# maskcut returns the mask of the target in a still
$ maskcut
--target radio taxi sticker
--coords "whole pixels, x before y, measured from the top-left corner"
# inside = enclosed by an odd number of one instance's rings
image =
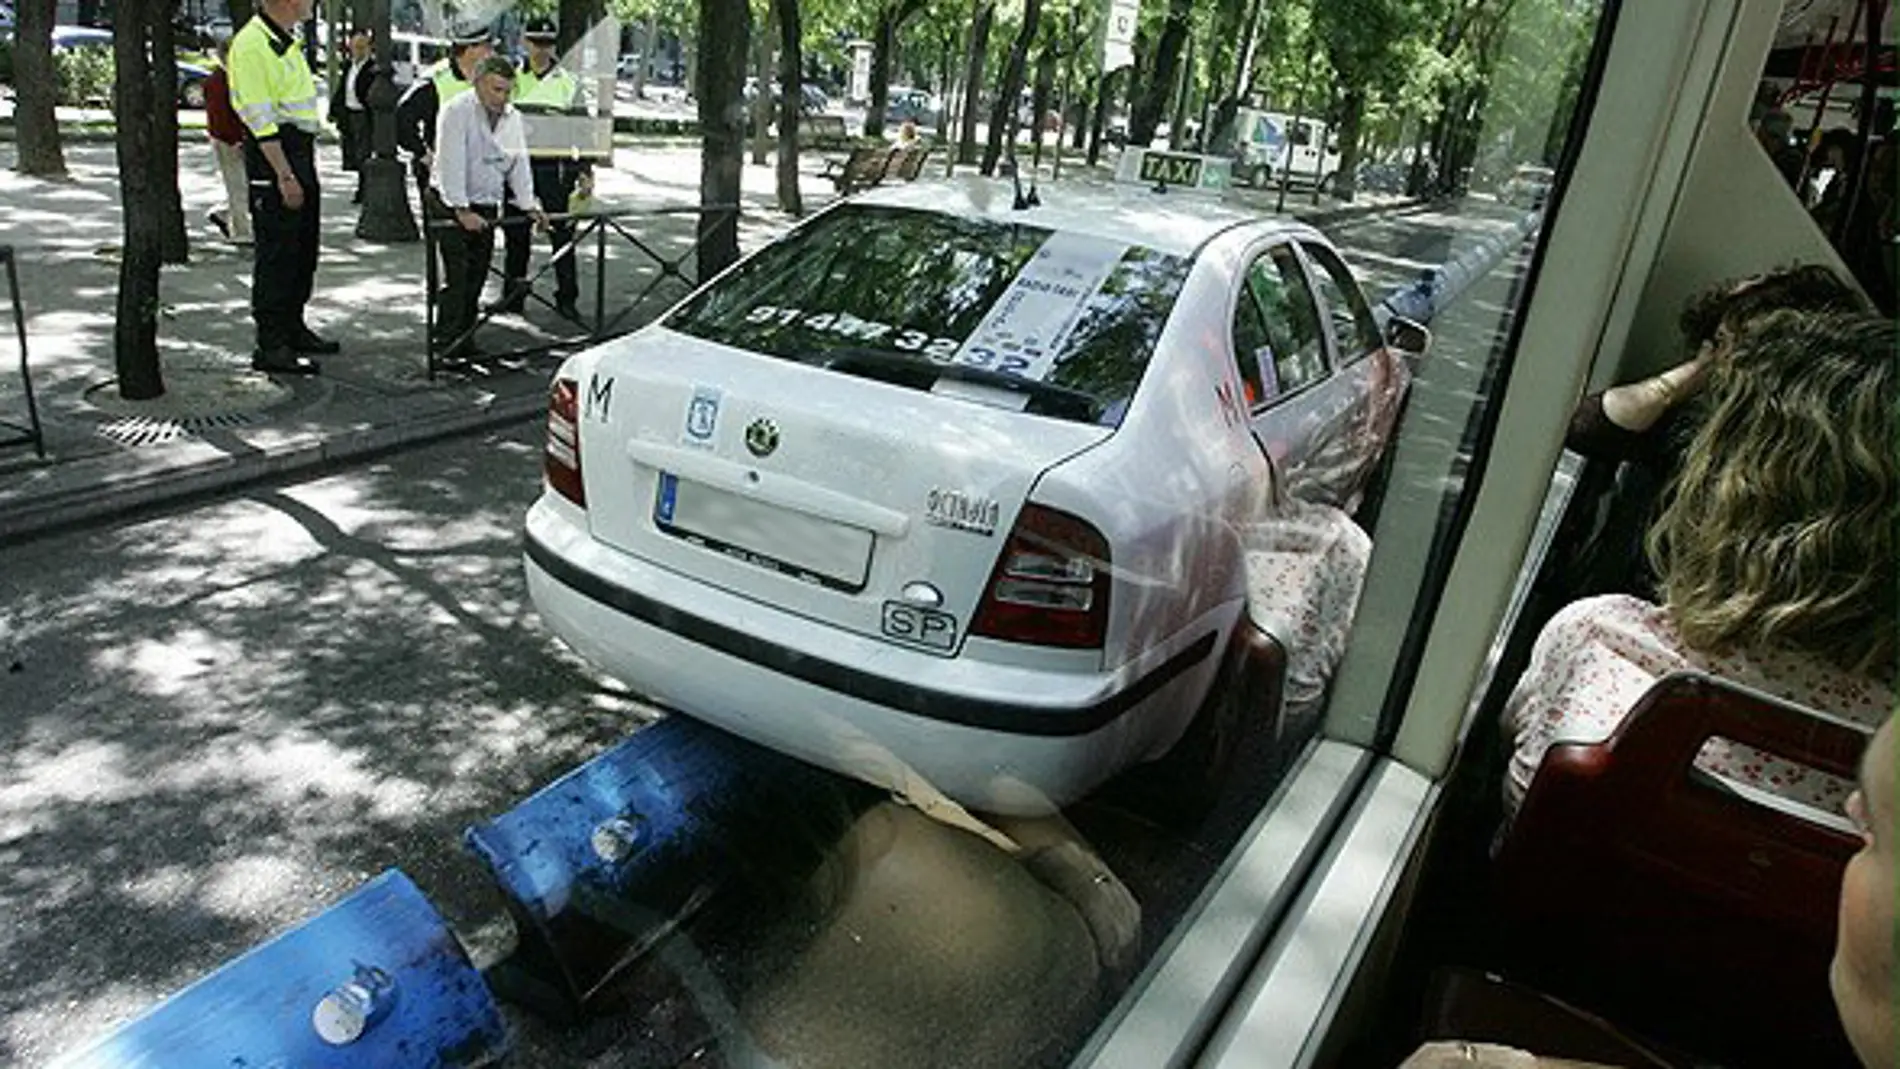
[[[684,414],[681,442],[686,445],[706,449],[713,448],[723,394],[718,388],[703,385],[695,387]]]
[[[1128,250],[1127,243],[1106,238],[1058,232],[1048,237],[965,341],[955,363],[990,369],[1036,381],[1046,378],[1088,305]]]

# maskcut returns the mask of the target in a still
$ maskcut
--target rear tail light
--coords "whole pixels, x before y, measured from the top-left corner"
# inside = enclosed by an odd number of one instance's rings
[[[1096,528],[1071,514],[1029,503],[1018,517],[1002,551],[971,626],[972,635],[1022,643],[1066,648],[1099,649],[1104,645],[1110,588],[1108,543]]]
[[[557,378],[551,386],[549,397],[546,440],[544,452],[544,472],[547,485],[553,490],[584,509],[586,504],[582,475],[579,430],[579,390],[575,379]]]

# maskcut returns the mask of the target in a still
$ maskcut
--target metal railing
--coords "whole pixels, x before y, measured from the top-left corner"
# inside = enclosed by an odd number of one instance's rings
[[[24,314],[18,282],[15,251],[11,245],[0,245],[0,264],[4,264],[7,274],[11,311],[17,339],[19,375],[24,392],[29,421],[28,426],[0,419],[0,431],[9,432],[0,439],[0,448],[28,444],[33,445],[37,458],[46,457],[43,429],[39,416],[28,363],[27,339]]]
[[[633,329],[640,324],[626,325],[660,286],[672,280],[688,290],[697,285],[696,271],[689,271],[701,246],[730,227],[736,230],[742,211],[737,204],[548,214],[550,224],[575,223],[574,234],[521,281],[520,291],[509,291],[503,250],[492,250],[485,277],[503,278],[503,299],[495,304],[478,306],[474,320],[456,336],[443,338],[435,332],[441,284],[437,233],[459,226],[455,219],[431,218],[424,223],[426,334],[429,377],[432,381],[447,362],[444,358],[470,341],[480,327],[495,317],[517,296],[558,312],[555,302],[535,290],[535,284],[564,257],[579,257],[582,248],[593,245],[593,315],[570,321],[584,332],[537,345],[482,356],[493,360],[538,355],[575,344],[596,342]],[[607,284],[610,233],[641,257],[633,262],[652,269],[637,294],[609,314]],[[670,256],[629,225],[629,220],[692,217],[699,221],[689,242],[676,254]],[[534,223],[528,215],[511,215],[490,223],[498,234]],[[459,366],[471,361],[454,361]]]

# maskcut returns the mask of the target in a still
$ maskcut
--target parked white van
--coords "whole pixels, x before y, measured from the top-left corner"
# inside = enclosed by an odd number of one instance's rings
[[[1283,171],[1290,171],[1291,184],[1316,185],[1323,191],[1332,187],[1340,162],[1337,140],[1326,123],[1312,118],[1296,118],[1285,114],[1241,108],[1235,119],[1234,177],[1258,187],[1264,187],[1279,181]]]

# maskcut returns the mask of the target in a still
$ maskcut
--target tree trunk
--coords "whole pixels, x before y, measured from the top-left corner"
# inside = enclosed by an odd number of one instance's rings
[[[1046,42],[1038,57],[1032,91],[1031,108],[1032,137],[1035,148],[1035,161],[1040,164],[1045,132],[1045,116],[1051,109],[1057,65],[1060,58],[1058,45],[1052,41]]]
[[[657,15],[649,14],[643,25],[639,61],[635,66],[632,90],[635,99],[643,99],[648,70],[653,60],[658,44]]]
[[[16,170],[24,175],[60,179],[67,175],[55,111],[58,93],[58,81],[51,54],[51,31],[55,21],[56,0],[22,0],[17,9],[16,41],[13,53],[17,150]]]
[[[558,6],[557,41],[558,54],[564,54],[605,16],[604,0],[559,0]]]
[[[1041,0],[1025,0],[1023,21],[1011,49],[998,95],[992,106],[989,134],[981,168],[983,175],[994,175],[998,159],[1003,155],[1006,140],[1013,146],[1017,124],[1016,119],[1021,91],[1023,87],[1028,48],[1035,35],[1041,7]]]
[[[699,97],[699,74],[698,70],[699,48],[691,30],[682,31],[681,47],[684,70],[683,86],[687,94],[695,98]]]
[[[1182,52],[1189,35],[1192,0],[1170,0],[1169,9],[1151,67],[1145,71],[1139,94],[1135,101],[1129,124],[1128,144],[1146,146],[1151,145],[1156,130],[1176,88],[1182,65]]]
[[[772,0],[780,33],[779,78],[780,98],[777,165],[777,201],[782,210],[795,217],[803,215],[802,198],[799,186],[799,163],[797,137],[802,105],[802,76],[801,25],[798,0]]]
[[[1099,163],[1100,150],[1105,128],[1108,108],[1115,96],[1116,80],[1121,74],[1119,70],[1102,76],[1098,79],[1087,152],[1087,163],[1092,167]]]
[[[1260,0],[1249,0],[1247,15],[1241,32],[1240,47],[1236,55],[1233,78],[1225,97],[1221,100],[1205,140],[1206,144],[1224,150],[1228,147],[1241,102],[1248,95],[1251,85],[1262,4]]]
[[[1180,80],[1171,115],[1169,143],[1171,148],[1182,149],[1191,148],[1187,129],[1194,87],[1195,43],[1191,35],[1184,46],[1184,53],[1180,66]]]
[[[977,118],[987,56],[989,36],[994,19],[995,7],[994,0],[977,0],[975,8],[967,56],[959,147],[957,157],[960,163],[971,164],[976,162],[975,144]]]
[[[771,147],[772,91],[771,60],[772,56],[773,4],[768,4],[764,17],[764,23],[753,37],[753,68],[752,81],[756,88],[751,109],[752,140],[751,163],[762,166],[767,163]]]
[[[148,60],[147,45],[153,20],[164,17],[162,0],[121,0],[117,5],[114,34],[116,139],[124,236],[115,318],[114,359],[120,396],[130,400],[147,400],[164,394],[157,349],[160,268],[162,257],[162,189],[155,181],[158,169],[154,159],[158,153],[155,111],[161,109],[151,93],[153,64]]]
[[[922,8],[923,0],[896,0],[879,8],[869,75],[869,98],[863,132],[865,137],[882,137],[885,115],[898,32],[905,23]]]
[[[1356,84],[1344,91],[1343,104],[1336,132],[1339,145],[1340,160],[1333,184],[1332,195],[1343,201],[1352,202],[1356,196],[1356,174],[1359,168],[1361,132],[1368,93],[1362,84]]]
[[[181,264],[189,261],[189,245],[180,192],[178,167],[179,131],[177,108],[175,11],[177,0],[148,0],[151,19],[151,63],[148,75],[154,99],[152,173],[160,214],[159,218],[161,255],[164,263]]]
[[[740,202],[744,159],[745,113],[743,90],[751,31],[751,14],[748,0],[700,0],[695,70],[702,145],[701,201],[703,206],[736,207]],[[705,281],[738,259],[737,220],[728,212],[704,212],[700,215],[697,278]]]

